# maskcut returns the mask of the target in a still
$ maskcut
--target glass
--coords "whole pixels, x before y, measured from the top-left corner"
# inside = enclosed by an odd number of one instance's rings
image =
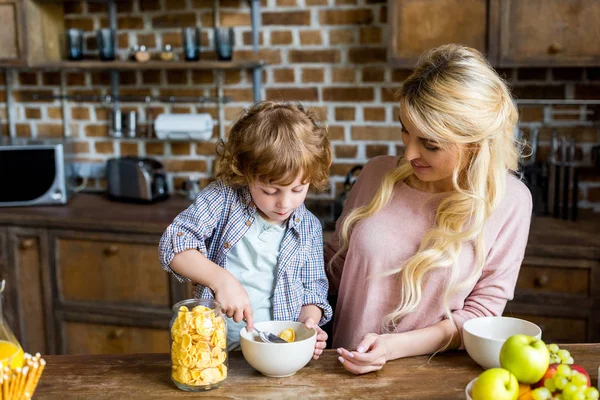
[[[67,51],[67,58],[70,60],[79,60],[83,59],[83,31],[79,29],[70,28],[65,33],[66,37]]]
[[[182,30],[182,38],[184,58],[187,61],[198,61],[200,58],[200,31],[198,27],[183,27]]]
[[[191,299],[179,302],[173,306],[173,314],[170,324],[171,352],[171,378],[173,382],[179,389],[187,391],[203,391],[218,388],[226,378],[228,373],[227,330],[227,323],[218,302],[208,299]]]
[[[104,61],[109,61],[115,59],[115,33],[112,29],[108,28],[97,29],[97,40],[99,55],[100,59]]]
[[[0,283],[0,369],[2,369],[6,366],[8,366],[12,369],[23,367],[24,357],[24,352],[21,346],[15,337],[12,331],[4,318],[2,306],[2,294],[4,291],[6,282],[3,279]]]
[[[234,41],[234,32],[232,27],[218,27],[214,29],[214,33],[215,49],[217,56],[218,60],[223,61],[231,61],[233,53]]]

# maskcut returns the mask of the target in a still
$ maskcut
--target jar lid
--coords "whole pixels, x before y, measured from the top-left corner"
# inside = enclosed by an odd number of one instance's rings
[[[164,47],[164,50],[169,52],[172,51],[172,46],[170,44],[166,44]]]
[[[139,51],[144,52],[148,51],[147,50],[147,47],[145,45],[141,45],[139,48]]]

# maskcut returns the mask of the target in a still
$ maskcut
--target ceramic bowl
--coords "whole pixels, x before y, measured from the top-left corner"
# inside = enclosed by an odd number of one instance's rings
[[[535,337],[541,339],[542,331],[536,324],[522,319],[507,317],[484,317],[471,319],[465,322],[463,326],[463,339],[464,345],[470,357],[482,367],[485,369],[500,367],[499,357],[501,348],[506,339],[515,334],[523,334]]]
[[[307,329],[301,322],[283,321],[267,321],[263,322],[255,323],[256,328],[264,332],[269,332],[277,335],[286,329],[290,328],[295,331],[295,341],[291,343],[267,343],[263,342],[255,331],[249,333],[244,327],[240,332],[240,339],[242,352],[247,362],[254,368],[264,375],[272,377],[284,377],[293,375],[310,361],[313,355],[316,341],[316,329]]]
[[[466,397],[467,400],[472,400],[472,397],[471,397],[474,384],[477,379],[478,378],[474,378],[468,383],[465,389],[465,393]]]

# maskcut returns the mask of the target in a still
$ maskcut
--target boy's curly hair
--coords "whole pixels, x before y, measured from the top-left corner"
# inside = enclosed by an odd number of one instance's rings
[[[328,138],[328,130],[326,124],[318,119],[315,113],[306,109],[298,103],[264,101],[255,104],[240,117],[231,128],[227,141],[221,140],[218,144],[217,178],[233,186],[244,186],[256,182],[286,186],[292,184],[298,175],[302,173],[302,181],[309,183],[317,190],[323,190],[327,185],[332,156],[331,148]]]

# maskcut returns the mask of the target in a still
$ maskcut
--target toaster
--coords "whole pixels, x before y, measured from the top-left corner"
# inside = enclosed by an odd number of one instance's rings
[[[123,201],[134,202],[149,203],[166,199],[169,197],[166,175],[162,165],[159,161],[150,158],[130,157],[122,157],[118,158],[112,158],[107,161],[107,173],[108,195],[110,199]]]

